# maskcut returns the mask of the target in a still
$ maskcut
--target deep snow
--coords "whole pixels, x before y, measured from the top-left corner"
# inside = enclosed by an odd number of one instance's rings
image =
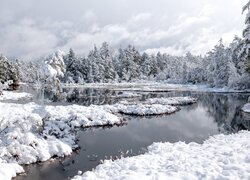
[[[78,175],[73,178],[75,180],[92,179],[90,180],[105,179],[173,179],[250,179],[250,140],[249,142],[250,132],[246,131],[242,131],[236,134],[224,135],[222,134],[211,137],[202,144],[192,143],[187,144],[183,142],[171,143],[166,142],[164,143],[154,143],[148,147],[148,152],[138,156],[123,158],[115,161],[109,160],[105,160],[103,164],[98,165],[94,170],[85,172],[83,175]]]

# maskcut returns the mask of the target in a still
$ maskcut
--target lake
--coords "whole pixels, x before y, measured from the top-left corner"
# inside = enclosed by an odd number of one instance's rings
[[[215,93],[179,91],[165,92],[136,92],[138,96],[131,98],[125,98],[123,92],[107,89],[79,88],[68,88],[64,90],[65,94],[63,98],[49,93],[45,93],[45,97],[50,100],[44,103],[54,105],[65,105],[74,104],[87,105],[94,104],[98,105],[115,103],[125,99],[133,101],[139,101],[154,97],[189,96],[198,98],[198,103],[187,106],[182,106],[180,111],[170,115],[152,116],[141,117],[124,115],[127,123],[122,126],[117,126],[101,128],[95,128],[79,129],[78,137],[80,149],[75,152],[71,156],[64,158],[56,158],[52,161],[24,166],[27,175],[18,176],[14,179],[21,180],[37,180],[68,179],[76,175],[79,169],[84,172],[96,167],[103,159],[114,159],[122,157],[132,156],[140,154],[146,151],[146,147],[155,142],[172,142],[185,141],[186,143],[193,142],[201,143],[211,135],[222,133],[234,133],[240,130],[250,129],[250,122],[246,116],[241,112],[241,108],[247,100],[249,93]],[[38,102],[41,97],[41,92],[32,90],[31,88],[23,87],[23,91],[32,92],[35,96],[34,101]]]

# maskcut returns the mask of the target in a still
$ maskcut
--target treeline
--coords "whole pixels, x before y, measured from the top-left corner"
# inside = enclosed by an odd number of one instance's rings
[[[134,46],[130,45],[124,49],[112,50],[105,41],[100,48],[95,47],[89,53],[87,57],[77,56],[71,48],[67,54],[61,53],[63,62],[60,62],[61,69],[65,69],[61,73],[60,81],[64,83],[96,83],[119,82],[129,82],[141,80],[158,81],[162,81],[174,83],[179,83],[208,84],[214,87],[228,87],[238,89],[250,89],[250,77],[247,72],[246,59],[240,56],[241,50],[240,46],[243,44],[243,40],[237,37],[227,48],[223,44],[221,39],[216,46],[203,57],[192,55],[190,52],[183,56],[172,56],[168,54],[163,54],[159,52],[155,55],[154,54],[140,53]],[[0,56],[0,80],[3,82],[9,79],[15,79],[24,82],[35,83],[39,81],[45,72],[40,70],[42,66],[42,62],[26,62],[18,60],[10,62],[6,57]],[[51,55],[45,58],[47,63],[51,61],[51,65],[55,67],[59,62]]]

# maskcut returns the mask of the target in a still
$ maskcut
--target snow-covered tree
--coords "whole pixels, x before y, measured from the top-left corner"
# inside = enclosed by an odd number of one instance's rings
[[[42,65],[40,76],[41,79],[43,84],[44,84],[46,89],[52,90],[57,92],[61,92],[60,83],[60,78],[64,77],[65,67],[64,59],[65,53],[62,51],[59,50],[54,53],[53,53],[46,57]]]
[[[116,78],[116,74],[115,69],[113,64],[113,60],[112,53],[107,42],[104,42],[101,47],[100,50],[100,55],[101,59],[100,64],[101,65],[104,67],[104,80],[102,81],[106,82],[110,82],[112,81]]]
[[[9,86],[10,84],[11,89],[16,89],[19,83],[19,78],[17,70],[13,64],[7,58],[2,55],[0,55],[0,82],[3,84],[9,81]]]
[[[250,0],[243,8],[243,14],[246,10],[247,12],[245,20],[246,27],[243,31],[243,37],[244,37],[242,46],[241,48],[240,57],[243,57],[245,61],[245,65],[246,71],[250,73],[250,9],[249,11],[250,5]]]

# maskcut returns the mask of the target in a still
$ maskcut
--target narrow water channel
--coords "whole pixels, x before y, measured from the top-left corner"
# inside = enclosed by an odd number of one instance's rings
[[[78,137],[79,141],[78,143],[81,149],[69,157],[58,159],[52,161],[25,166],[24,167],[28,175],[18,176],[15,180],[41,180],[68,179],[77,174],[78,170],[85,172],[94,168],[104,159],[113,159],[141,154],[146,151],[146,147],[155,142],[170,142],[172,143],[180,141],[201,143],[211,135],[222,133],[232,133],[246,129],[250,130],[250,121],[243,116],[240,109],[246,101],[249,94],[242,93],[236,94],[208,93],[182,92],[167,92],[163,93],[158,93],[142,94],[139,99],[144,99],[150,97],[184,96],[188,95],[199,98],[198,103],[188,106],[183,106],[180,111],[170,115],[144,117],[128,116],[123,116],[127,120],[127,124],[119,127],[83,129],[79,130]],[[80,96],[77,90],[73,90],[74,94],[74,98],[69,98],[58,104],[67,104],[76,103],[85,105],[92,104],[98,104],[113,103],[120,100],[112,97],[118,93],[106,90],[105,94],[102,90],[89,90],[80,90],[85,92],[86,96]],[[88,91],[93,94],[88,98]]]

